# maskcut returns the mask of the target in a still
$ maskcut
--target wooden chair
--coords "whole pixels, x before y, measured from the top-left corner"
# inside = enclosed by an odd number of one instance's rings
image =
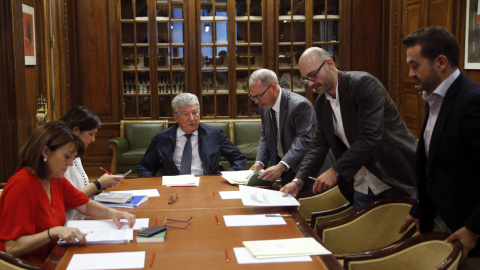
[[[5,270],[17,270],[26,269],[35,270],[40,269],[42,265],[41,264],[33,263],[23,259],[18,258],[8,253],[1,251],[0,252],[0,269]]]
[[[409,211],[415,198],[399,197],[391,197],[376,201],[342,218],[321,224],[317,224],[318,234],[324,243],[325,247],[331,251],[341,263],[344,254],[358,253],[367,250],[373,250],[385,247],[398,241],[412,236],[416,231],[413,225],[407,232],[402,235],[398,231]]]
[[[339,218],[349,213],[351,211],[344,211],[348,209],[353,210],[353,206],[349,202],[341,193],[337,185],[329,190],[326,191],[320,194],[308,197],[300,198],[298,200],[300,204],[298,210],[302,217],[308,222],[310,222],[311,227],[315,229],[316,219],[322,212],[325,219],[323,220],[327,220],[327,216],[331,214],[341,212],[345,214],[335,217]],[[315,218],[313,216],[315,212]]]
[[[344,257],[344,268],[348,270],[374,270],[387,269],[391,270],[410,269],[416,269],[420,270],[427,269],[431,269],[450,270],[457,269],[462,252],[461,253],[462,246],[460,241],[456,240],[452,243],[445,243],[444,241],[449,235],[448,233],[428,233],[414,236],[394,244],[385,248],[356,254],[346,254]]]

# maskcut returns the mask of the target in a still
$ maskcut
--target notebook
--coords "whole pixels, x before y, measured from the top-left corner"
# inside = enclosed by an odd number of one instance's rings
[[[137,196],[133,196],[130,201],[123,203],[117,203],[99,202],[109,207],[129,208],[135,208],[142,204],[143,203],[148,200],[148,196],[146,195],[141,195]]]
[[[149,237],[141,236],[137,235],[136,241],[138,242],[136,243],[143,243],[160,242],[164,242],[167,230],[164,231]]]
[[[124,204],[125,203],[132,199],[133,195],[132,193],[115,193],[103,192],[103,193],[96,195],[94,198],[95,201],[103,202],[116,203]]]

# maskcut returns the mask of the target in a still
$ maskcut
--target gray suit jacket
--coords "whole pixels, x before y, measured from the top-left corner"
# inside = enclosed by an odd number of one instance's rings
[[[336,160],[332,168],[340,174],[339,187],[347,198],[352,201],[353,178],[363,165],[377,177],[390,186],[402,191],[407,195],[412,196],[415,192],[415,174],[414,165],[417,140],[405,125],[395,105],[383,85],[373,76],[365,72],[345,72],[339,71],[338,78],[338,93],[340,100],[342,119],[346,137],[351,147],[347,148],[335,134],[333,123],[333,112],[330,104],[324,94],[318,97],[315,102],[315,107],[317,115],[317,127],[312,144],[297,175],[302,179],[308,178],[323,162],[330,147]]]
[[[288,164],[293,171],[298,171],[300,164],[310,145],[316,126],[316,121],[315,112],[313,106],[309,100],[302,96],[282,88],[281,91],[281,101],[279,117],[279,129],[282,148],[284,155],[282,161]],[[271,121],[269,110],[265,110],[259,107],[262,124],[262,130],[258,148],[256,160],[260,161],[267,165],[269,161],[269,152],[272,150],[268,148],[267,139],[271,131],[270,129]]]

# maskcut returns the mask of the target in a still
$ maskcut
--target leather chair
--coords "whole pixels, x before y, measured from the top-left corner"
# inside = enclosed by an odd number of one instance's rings
[[[18,270],[27,269],[36,270],[41,269],[42,264],[33,263],[23,259],[18,258],[8,253],[1,251],[0,252],[0,269],[5,270]]]
[[[168,120],[120,120],[120,137],[109,139],[106,144],[107,148],[112,150],[113,154],[111,166],[111,172],[114,174],[124,173],[131,169],[133,174],[136,174],[137,170],[137,166],[141,161],[152,139],[158,131],[166,129],[168,126]]]
[[[460,241],[456,240],[451,243],[445,243],[444,241],[450,234],[437,232],[433,233],[428,233],[417,235],[381,249],[364,252],[358,254],[344,255],[344,268],[350,270],[376,270],[387,269],[391,270],[410,269],[416,269],[420,270],[427,269],[433,269],[450,270],[457,269],[462,252],[461,253],[462,246]]]
[[[233,134],[232,141],[247,158],[245,169],[248,169],[255,163],[256,159],[257,150],[262,128],[261,121],[260,119],[250,120],[247,119],[243,120],[233,120]]]
[[[368,250],[372,250],[382,248],[392,244],[397,241],[411,237],[417,231],[414,225],[403,234],[399,234],[398,231],[409,211],[415,198],[401,197],[390,197],[373,202],[366,206],[342,218],[321,224],[316,225],[318,233],[326,248],[332,252],[342,264],[343,254],[357,253]]]
[[[316,218],[323,220],[321,221],[318,222],[323,222],[327,221],[327,217],[331,217],[330,215],[340,212],[344,215],[335,215],[336,219],[344,216],[353,211],[353,206],[349,202],[341,193],[337,185],[329,190],[317,195],[314,195],[309,197],[299,198],[298,200],[300,204],[298,210],[302,217],[308,222],[309,222],[312,228],[315,228]]]

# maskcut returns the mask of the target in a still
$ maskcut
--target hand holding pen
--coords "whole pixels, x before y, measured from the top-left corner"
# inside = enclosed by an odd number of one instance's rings
[[[132,171],[130,171],[123,175],[113,175],[102,167],[99,168],[104,171],[107,174],[102,175],[98,180],[100,182],[102,189],[104,189],[114,187],[121,183],[123,184],[122,180],[124,179],[126,175],[127,175]]]

